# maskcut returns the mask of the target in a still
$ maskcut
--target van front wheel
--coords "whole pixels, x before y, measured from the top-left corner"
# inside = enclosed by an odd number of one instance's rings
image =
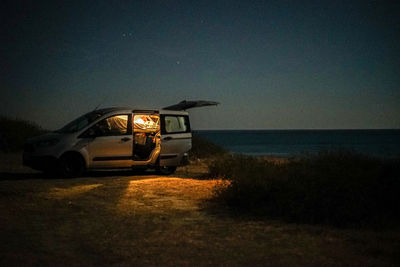
[[[61,176],[69,178],[78,177],[82,175],[85,169],[84,163],[82,159],[76,155],[70,154],[68,154],[61,157],[59,163],[59,172]]]
[[[164,175],[168,175],[172,174],[176,171],[177,167],[175,166],[158,166],[157,169],[156,169],[159,174]]]

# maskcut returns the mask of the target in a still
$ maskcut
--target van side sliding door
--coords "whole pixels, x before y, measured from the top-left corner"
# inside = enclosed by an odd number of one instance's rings
[[[188,115],[162,114],[161,117],[161,145],[160,162],[160,166],[179,166],[183,156],[191,147],[191,139],[192,137]]]

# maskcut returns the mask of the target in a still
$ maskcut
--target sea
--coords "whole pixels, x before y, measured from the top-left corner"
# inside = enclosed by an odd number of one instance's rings
[[[290,157],[305,154],[311,154],[329,150],[343,150],[352,151],[371,156],[385,158],[391,158],[400,157],[400,129],[381,129],[377,130],[202,130],[194,131],[195,134],[223,147],[233,153],[238,153],[247,155],[262,156]]]

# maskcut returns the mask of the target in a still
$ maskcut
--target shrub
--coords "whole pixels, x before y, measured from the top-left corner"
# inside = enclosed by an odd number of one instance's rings
[[[215,198],[226,203],[230,206],[249,211],[253,213],[284,218],[291,221],[302,222],[331,224],[344,226],[351,225],[379,225],[399,220],[400,183],[400,160],[385,160],[373,158],[346,151],[327,151],[314,156],[304,156],[300,158],[290,160],[284,164],[276,164],[252,157],[228,155],[212,162],[209,167],[211,176],[226,179],[230,182],[223,187],[216,190]]]
[[[208,140],[201,137],[194,133],[192,133],[192,148],[190,152],[190,156],[192,159],[197,158],[207,158],[222,155],[226,153],[226,150],[220,146],[215,144]]]
[[[22,149],[24,144],[25,140],[31,137],[39,135],[45,133],[46,131],[35,123],[26,120],[18,119],[14,119],[2,116],[0,116],[0,151],[6,151]]]

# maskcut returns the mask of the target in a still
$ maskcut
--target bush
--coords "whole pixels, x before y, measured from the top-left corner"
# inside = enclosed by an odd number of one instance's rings
[[[39,135],[45,133],[46,131],[35,123],[26,120],[18,119],[14,119],[2,116],[0,116],[0,151],[10,151],[22,149],[24,144],[25,140],[31,137]]]
[[[216,156],[220,156],[226,153],[227,151],[223,148],[201,137],[194,133],[192,133],[192,148],[189,154],[192,159],[199,158],[207,158]]]
[[[228,155],[212,162],[209,167],[211,176],[226,179],[230,182],[216,191],[215,199],[225,202],[230,206],[249,211],[253,213],[284,218],[296,222],[320,223],[344,226],[355,225],[380,225],[399,220],[400,187],[400,160],[382,160],[344,151],[331,151],[329,152],[322,152],[315,156],[306,156],[296,159],[292,159],[284,164],[276,164],[252,157]]]

